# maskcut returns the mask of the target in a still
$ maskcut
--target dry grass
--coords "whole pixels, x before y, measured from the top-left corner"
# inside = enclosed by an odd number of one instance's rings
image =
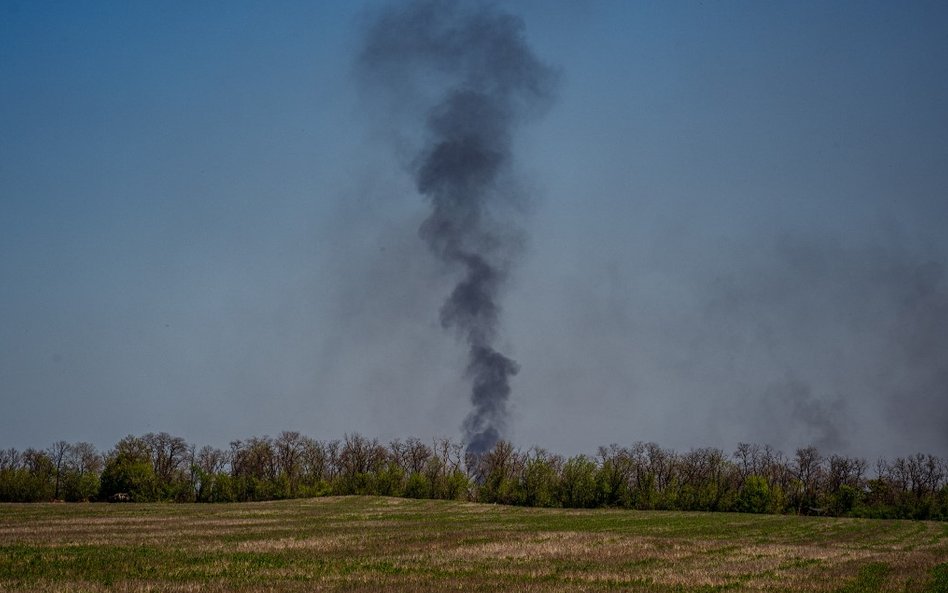
[[[227,505],[0,505],[0,592],[128,592],[477,591],[719,591],[948,591],[948,525],[943,523],[662,512],[545,510],[434,501],[355,497]]]

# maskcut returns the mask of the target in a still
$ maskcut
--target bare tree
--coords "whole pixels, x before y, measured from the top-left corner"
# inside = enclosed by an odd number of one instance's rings
[[[22,464],[22,455],[17,449],[13,448],[0,450],[0,471],[7,470],[12,470],[19,469]]]
[[[198,452],[195,458],[195,463],[200,470],[207,474],[216,474],[224,471],[228,462],[229,456],[227,452],[205,444]]]
[[[49,448],[48,453],[54,467],[55,475],[55,479],[54,498],[58,500],[60,496],[62,477],[66,462],[71,449],[71,445],[65,441],[61,440],[56,442]]]
[[[759,475],[761,472],[761,450],[759,445],[741,442],[732,456],[738,461],[739,475],[742,482],[751,475]]]
[[[795,465],[796,477],[800,485],[800,490],[797,494],[797,512],[802,513],[804,506],[813,507],[816,502],[816,489],[822,475],[822,457],[816,447],[810,446],[809,447],[797,449],[795,459]]]
[[[172,483],[187,461],[188,445],[183,438],[173,436],[165,432],[145,434],[142,438],[148,446],[153,469],[156,476],[161,484],[168,485]]]
[[[289,486],[289,496],[295,496],[297,492],[301,470],[302,459],[304,452],[304,440],[298,431],[283,431],[274,442],[274,446],[278,465],[278,473],[285,477]]]
[[[405,442],[404,461],[404,468],[407,474],[421,474],[426,468],[430,459],[433,455],[433,450],[423,442],[416,438],[410,438]]]
[[[611,506],[624,506],[630,503],[631,490],[635,467],[634,455],[631,451],[616,444],[612,444],[608,447],[599,447],[598,454],[600,473],[604,480],[606,499],[604,503]]]
[[[327,465],[327,479],[332,480],[340,473],[340,456],[341,444],[339,440],[335,439],[327,442],[325,446]]]
[[[93,444],[86,442],[77,442],[71,446],[70,451],[69,464],[81,477],[87,474],[97,474],[101,472],[103,467],[103,460],[101,455]]]
[[[842,456],[834,454],[829,459],[826,475],[827,485],[827,490],[836,492],[844,484],[855,489],[861,489],[863,485],[866,463],[864,459]]]

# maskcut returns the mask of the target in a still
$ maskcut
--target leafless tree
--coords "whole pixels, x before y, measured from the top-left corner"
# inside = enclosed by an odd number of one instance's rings
[[[17,449],[13,448],[0,450],[0,471],[7,470],[12,470],[19,469],[22,464],[22,455]]]
[[[833,454],[829,459],[826,475],[827,483],[826,487],[828,491],[837,491],[843,484],[855,489],[862,489],[865,476],[866,466],[866,461],[862,459]]]
[[[186,463],[189,446],[183,438],[173,436],[164,431],[159,433],[149,433],[143,436],[142,440],[147,444],[154,472],[160,483],[169,484],[173,482]]]
[[[380,469],[388,460],[388,452],[376,439],[370,440],[358,434],[347,434],[344,438],[342,448],[339,454],[339,460],[340,472],[348,478]]]
[[[329,465],[328,455],[325,445],[309,437],[303,437],[301,444],[301,454],[302,474],[306,482],[311,485],[327,479],[329,472],[328,463]]]
[[[739,471],[739,475],[742,482],[751,475],[760,475],[762,471],[761,449],[759,445],[741,442],[732,456],[737,460]]]
[[[633,452],[616,444],[612,444],[608,447],[599,447],[597,457],[601,475],[605,484],[605,489],[608,499],[603,502],[608,505],[613,505],[617,506],[627,504],[633,484],[636,465]]]
[[[229,456],[227,452],[205,444],[197,453],[195,459],[195,463],[200,470],[209,475],[217,474],[225,470],[227,465]]]
[[[48,449],[48,454],[53,464],[55,473],[55,481],[54,498],[58,500],[60,497],[60,493],[62,478],[68,456],[71,450],[71,445],[65,441],[61,440],[56,442]]]
[[[303,437],[297,431],[283,431],[274,442],[274,445],[278,467],[278,472],[286,478],[290,488],[289,495],[294,497],[297,491],[300,477],[304,445]]]
[[[802,513],[804,505],[809,506],[815,503],[816,493],[816,488],[822,478],[822,466],[823,460],[818,450],[812,446],[797,449],[795,457],[795,463],[794,467],[797,479],[800,485],[800,490],[797,494],[797,512]]]

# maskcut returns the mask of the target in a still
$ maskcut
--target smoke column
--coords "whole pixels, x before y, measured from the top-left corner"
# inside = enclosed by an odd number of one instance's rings
[[[424,142],[412,165],[416,186],[430,204],[430,213],[418,232],[437,258],[459,271],[461,278],[440,310],[441,325],[456,330],[469,346],[467,374],[472,383],[471,402],[473,407],[463,424],[468,453],[481,453],[492,447],[505,430],[511,376],[518,372],[518,364],[495,349],[499,317],[498,296],[517,246],[509,231],[509,222],[493,216],[505,201],[517,199],[517,192],[508,175],[511,163],[511,138],[516,126],[548,104],[556,76],[535,57],[524,41],[522,20],[492,6],[448,1],[421,1],[390,7],[370,23],[359,59],[360,73],[373,89],[379,89],[392,103],[421,101],[420,117],[408,125],[425,129]]]

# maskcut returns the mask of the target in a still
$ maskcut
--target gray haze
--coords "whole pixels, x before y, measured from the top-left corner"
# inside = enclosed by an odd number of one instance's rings
[[[385,441],[409,436],[467,438],[493,427],[522,447],[538,445],[563,453],[593,453],[598,445],[650,440],[679,450],[757,441],[790,452],[805,445],[870,457],[927,452],[948,457],[948,36],[948,3],[847,2],[736,3],[521,0],[500,3],[402,4],[328,0],[283,5],[122,3],[2,3],[0,12],[0,449],[84,440],[106,449],[126,434],[164,431],[224,448],[233,439],[294,429],[321,439],[356,431]],[[472,408],[471,343],[504,357],[490,394],[482,408]],[[472,131],[472,153],[488,155],[466,183],[436,164],[449,143]],[[425,14],[433,19],[410,32],[411,17]],[[512,51],[497,64],[490,51]],[[467,41],[488,38],[494,50]]]
[[[478,454],[490,449],[506,433],[510,378],[520,370],[516,362],[495,350],[500,314],[499,293],[519,243],[503,202],[517,201],[517,186],[510,177],[511,136],[519,122],[549,101],[554,76],[551,70],[536,59],[525,43],[522,20],[490,6],[442,0],[421,0],[395,5],[378,15],[368,28],[358,63],[370,91],[386,93],[393,103],[422,94],[415,89],[422,85],[434,103],[406,116],[403,126],[425,128],[423,146],[412,163],[417,190],[426,197],[432,209],[418,231],[438,259],[463,274],[440,309],[442,326],[456,329],[469,346],[467,374],[472,383],[470,400],[473,408],[463,423],[467,451]],[[390,103],[395,118],[402,114]]]

